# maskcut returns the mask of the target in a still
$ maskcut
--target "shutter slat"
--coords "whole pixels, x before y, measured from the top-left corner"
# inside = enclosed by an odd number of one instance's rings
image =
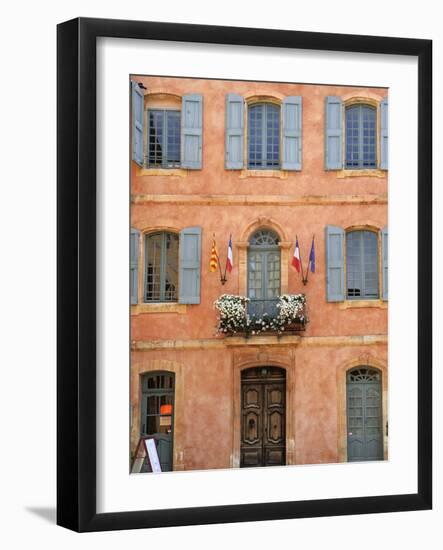
[[[387,170],[388,168],[388,111],[388,98],[384,98],[379,106],[381,111],[380,116],[381,129],[380,127],[380,138],[381,142],[380,146],[381,154],[380,164],[380,168]]]
[[[345,233],[342,227],[328,225],[325,229],[326,268],[326,293],[328,302],[334,302],[345,300],[344,279],[344,241]]]
[[[382,242],[382,299],[386,301],[388,298],[388,237],[388,227],[384,227],[381,232]]]
[[[137,229],[131,228],[130,239],[130,292],[131,304],[138,304],[138,263],[139,243],[139,239],[140,233]]]
[[[343,131],[342,108],[342,101],[340,97],[334,96],[327,96],[325,102],[325,170],[331,170],[342,169],[343,165],[342,142]]]
[[[282,110],[282,143],[283,147],[282,154],[282,169],[287,170],[301,170],[302,166],[302,96],[290,96],[283,99]]]
[[[144,95],[137,83],[131,81],[132,97],[132,158],[138,165],[143,166],[143,139],[144,131],[143,133],[144,119]]]
[[[226,140],[225,165],[226,169],[243,169],[244,165],[243,161],[244,159],[244,101],[243,97],[237,94],[230,93],[226,95]]]
[[[183,96],[182,101],[181,128],[181,167],[188,169],[202,169],[202,114],[203,96],[200,94],[191,94]]]
[[[186,304],[200,304],[200,286],[201,242],[201,227],[191,227],[183,229],[180,233],[179,250],[179,303]]]

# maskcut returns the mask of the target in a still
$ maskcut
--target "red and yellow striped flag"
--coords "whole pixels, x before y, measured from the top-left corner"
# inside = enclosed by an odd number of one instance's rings
[[[214,273],[217,269],[218,265],[218,253],[217,251],[215,239],[213,239],[210,262],[210,271]]]

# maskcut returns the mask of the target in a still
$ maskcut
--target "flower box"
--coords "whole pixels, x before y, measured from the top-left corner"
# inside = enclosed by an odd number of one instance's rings
[[[243,296],[231,295],[224,294],[217,299],[213,304],[219,313],[219,318],[217,328],[217,332],[226,336],[239,335],[243,335],[246,337],[253,336],[265,333],[274,333],[278,335],[296,332],[304,330],[308,320],[306,314],[306,296],[302,294],[291,295],[287,294],[280,296],[276,305],[277,313],[272,316],[266,313],[259,317],[249,315],[247,306],[250,299]]]

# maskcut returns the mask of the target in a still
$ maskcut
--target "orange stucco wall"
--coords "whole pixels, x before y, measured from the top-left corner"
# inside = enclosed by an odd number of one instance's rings
[[[292,451],[290,462],[298,464],[340,461],[340,398],[338,372],[346,364],[387,365],[387,303],[380,302],[347,308],[345,303],[327,303],[326,291],[324,227],[329,223],[347,228],[363,226],[380,229],[387,225],[387,173],[376,170],[357,176],[324,170],[324,96],[339,95],[345,100],[362,99],[377,103],[388,93],[385,89],[291,84],[239,82],[155,77],[135,77],[145,85],[145,107],[177,107],[183,94],[198,93],[203,94],[203,168],[199,170],[150,171],[131,164],[131,226],[145,233],[162,227],[178,231],[185,227],[200,226],[202,230],[201,304],[187,306],[179,312],[149,311],[141,305],[132,306],[131,325],[132,356],[131,361],[132,449],[139,437],[139,374],[168,364],[177,366],[176,390],[181,392],[180,410],[176,409],[174,432],[174,470],[236,467],[236,375],[243,355],[248,365],[275,363],[291,370],[294,384],[289,397],[292,401],[293,427],[286,447]],[[291,342],[270,335],[263,343],[251,342],[231,345],[215,333],[217,317],[212,303],[223,293],[238,294],[241,287],[237,244],[248,240],[247,227],[260,221],[279,230],[281,240],[288,243],[289,265],[297,234],[305,266],[313,234],[316,248],[316,272],[305,287],[298,272],[288,265],[288,293],[306,293],[310,321],[305,332]],[[225,169],[225,97],[226,93],[238,93],[247,98],[271,98],[278,101],[289,94],[303,97],[303,166],[300,172],[262,173]],[[234,248],[234,268],[223,287],[218,274],[208,271],[213,232],[215,234],[221,260],[225,262],[227,241],[231,232]],[[352,336],[371,336],[374,341],[351,340]]]

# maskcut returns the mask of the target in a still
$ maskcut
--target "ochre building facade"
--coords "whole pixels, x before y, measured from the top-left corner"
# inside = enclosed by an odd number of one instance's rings
[[[387,89],[275,83],[136,76],[131,77],[132,110],[131,217],[131,454],[142,435],[156,438],[163,470],[181,470],[345,462],[349,460],[382,460],[388,457],[388,403],[387,324],[388,318],[387,221]],[[251,296],[261,292],[265,309],[268,297],[305,293],[308,321],[304,330],[230,335],[217,333],[218,314],[213,303],[223,294]],[[223,274],[229,238],[232,234],[233,268],[222,285],[219,271],[209,271],[214,234]],[[297,235],[305,272],[314,235],[316,272],[309,271],[307,284],[291,264]],[[254,238],[260,232],[270,238],[262,253]]]

